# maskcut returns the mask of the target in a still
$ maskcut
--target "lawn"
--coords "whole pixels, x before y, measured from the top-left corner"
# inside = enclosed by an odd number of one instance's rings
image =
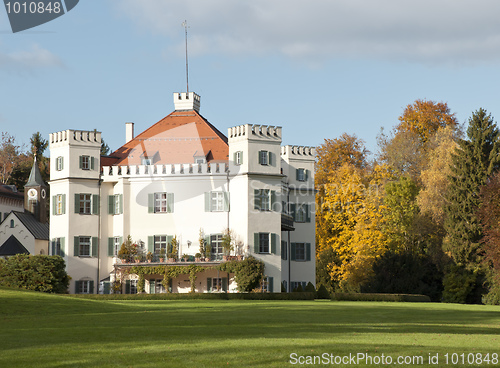
[[[500,307],[421,303],[303,301],[195,300],[184,301],[148,300],[91,300],[29,292],[0,289],[0,367],[268,367],[290,367],[291,353],[295,358],[327,355],[330,367],[365,366],[369,355],[374,363],[384,355],[386,363],[391,357],[393,367],[410,367],[417,364],[400,365],[396,363],[397,356],[421,356],[424,363],[421,367],[462,366],[452,364],[453,360],[477,363],[478,354],[491,361],[463,366],[500,366],[493,354],[500,354]],[[365,354],[356,364],[334,364],[335,357],[355,356]],[[434,357],[438,354],[438,365],[428,364],[429,354]]]

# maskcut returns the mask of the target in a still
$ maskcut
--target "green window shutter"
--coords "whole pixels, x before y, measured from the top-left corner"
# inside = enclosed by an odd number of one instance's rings
[[[240,163],[243,164],[244,160],[243,162],[244,152],[242,151],[240,151]]]
[[[95,165],[95,161],[94,157],[90,157],[90,166],[91,170],[94,170]]]
[[[271,252],[272,254],[276,254],[276,250],[278,241],[278,234],[274,233],[271,233]]]
[[[259,253],[259,233],[254,233],[254,253],[257,254]]]
[[[273,153],[269,151],[268,154],[268,164],[269,166],[273,166]]]
[[[62,197],[62,214],[65,214],[66,202],[66,194],[63,194]]]
[[[74,256],[79,256],[79,238],[80,237],[76,236],[74,238]]]
[[[130,294],[131,292],[131,282],[130,280],[126,280],[125,287],[125,294]]]
[[[299,169],[294,170],[296,171],[296,180],[299,181]]]
[[[62,171],[64,168],[64,157],[61,157],[60,163],[61,161],[61,167],[60,165]]]
[[[224,211],[228,212],[230,208],[229,205],[230,201],[229,203],[230,193],[228,192],[223,192],[224,200]]]
[[[63,237],[61,238],[60,239],[60,255],[61,257],[65,257],[66,252],[65,249],[65,238]]]
[[[307,204],[306,206],[305,204],[306,218],[306,222],[309,223],[311,222],[311,205]]]
[[[234,152],[233,155],[233,160],[236,165],[237,162],[237,152]]]
[[[74,195],[75,199],[75,205],[74,203],[75,208],[75,212],[76,214],[80,213],[80,194],[75,193],[77,194]]]
[[[51,248],[50,248],[51,250],[49,255],[55,255],[55,249],[56,241],[57,240],[53,239],[51,241]]]
[[[174,212],[174,193],[167,193],[167,212],[172,213]]]
[[[154,193],[149,193],[148,196],[148,213],[154,213]]]
[[[167,253],[172,253],[173,248],[171,243],[173,238],[173,236],[171,235],[167,235]]]
[[[80,281],[75,281],[75,294],[79,294],[80,290]]]
[[[273,293],[274,292],[273,277],[268,277],[268,288],[269,292]]]
[[[205,212],[211,212],[210,204],[210,200],[211,192],[205,192]]]
[[[254,192],[254,209],[256,210],[260,210],[261,208],[261,190],[257,189],[255,189]]]
[[[155,280],[151,280],[149,281],[150,289],[150,294],[155,294]]]
[[[91,249],[92,257],[97,257],[98,247],[98,238],[96,237],[92,237],[91,244]]]
[[[276,191],[271,191],[271,210],[276,212],[280,212],[280,204],[278,200],[277,201],[277,196]]]
[[[121,235],[119,238],[119,243],[120,245],[123,244],[123,238]]]
[[[100,206],[99,199],[99,195],[92,195],[92,214],[99,214],[99,204]]]
[[[228,278],[222,278],[222,290],[226,292],[228,291]]]
[[[108,239],[108,256],[113,257],[114,255],[114,239],[115,238],[111,237],[109,238]]]
[[[290,259],[293,261],[297,260],[296,259],[296,243],[291,243],[291,252]]]
[[[259,164],[263,165],[262,164],[262,160],[261,156],[262,158],[261,153],[263,151],[258,151],[258,160]]]
[[[123,214],[123,194],[119,194],[119,214]]]
[[[310,171],[309,170],[305,170],[305,181],[308,181],[308,179]]]
[[[79,168],[82,169],[83,167],[83,156],[79,156]]]
[[[92,280],[90,281],[89,282],[89,293],[92,294],[94,293],[94,281]]]
[[[306,261],[311,261],[311,243],[306,243],[306,250],[305,248],[306,256]]]
[[[148,252],[154,253],[154,236],[148,236]]]
[[[295,222],[295,220],[296,204],[294,203],[290,203],[289,206],[290,210],[290,214],[292,217]]]
[[[57,196],[52,196],[52,214],[55,215],[56,215],[56,200]]]
[[[207,290],[208,292],[212,291],[212,278],[207,278]]]
[[[108,198],[108,214],[113,215],[115,214],[114,202],[115,196],[113,195],[109,195]]]

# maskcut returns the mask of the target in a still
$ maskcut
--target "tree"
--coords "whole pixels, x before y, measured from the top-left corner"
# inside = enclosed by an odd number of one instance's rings
[[[48,145],[48,141],[44,139],[43,138],[40,132],[35,132],[30,139],[31,145],[31,152],[34,158],[36,158],[37,162],[41,163],[46,159],[43,155],[44,151],[47,149]]]
[[[104,140],[105,139],[101,139],[101,144],[100,155],[102,156],[106,156],[108,155],[110,151],[110,147],[109,146]]]
[[[457,121],[454,113],[452,114],[446,103],[418,99],[412,104],[407,105],[403,113],[399,118],[400,123],[395,129],[396,133],[407,132],[412,132],[417,135],[422,145],[425,145],[440,128],[448,126],[457,127]]]
[[[443,227],[445,215],[446,194],[449,182],[448,177],[451,173],[452,154],[458,146],[457,141],[457,131],[451,127],[447,126],[438,130],[434,137],[432,137],[429,143],[432,148],[429,154],[428,164],[426,169],[421,172],[421,178],[422,188],[419,193],[417,199],[418,206],[422,212],[429,215],[436,224]]]
[[[467,140],[458,140],[459,147],[452,156],[452,161],[450,181],[446,197],[447,201],[445,208],[446,217],[444,223],[447,234],[444,245],[445,249],[451,256],[457,265],[465,266],[471,269],[477,268],[481,261],[479,252],[480,242],[483,234],[480,222],[476,214],[481,204],[481,199],[479,195],[481,186],[485,184],[488,178],[499,169],[500,160],[499,131],[491,116],[482,108],[472,114],[467,131]]]
[[[0,183],[8,184],[13,170],[18,160],[18,157],[21,153],[23,147],[16,145],[15,138],[6,132],[2,132],[0,138]]]

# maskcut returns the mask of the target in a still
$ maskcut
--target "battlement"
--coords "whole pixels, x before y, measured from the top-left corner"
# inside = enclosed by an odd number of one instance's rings
[[[67,144],[83,144],[87,145],[90,144],[101,145],[101,132],[93,131],[71,130],[59,131],[61,132],[51,133],[49,136],[49,141],[50,145]]]
[[[228,136],[229,140],[234,139],[245,137],[248,139],[277,140],[281,141],[282,137],[282,127],[277,126],[257,125],[247,124],[243,125],[232,127],[228,129]]]
[[[286,156],[290,158],[295,158],[295,159],[299,158],[310,159],[314,160],[316,152],[314,147],[306,146],[292,146],[288,145],[286,146],[282,146],[281,149],[281,156]]]
[[[101,178],[105,181],[116,181],[120,178],[139,177],[145,177],[145,176],[153,178],[158,177],[162,177],[174,175],[179,175],[194,176],[199,175],[226,176],[229,169],[229,164],[225,163],[212,163],[208,164],[176,164],[154,165],[138,165],[116,166],[106,166],[102,167]]]
[[[175,110],[194,110],[199,113],[200,107],[200,103],[201,97],[194,92],[190,92],[186,93],[182,92],[183,93],[174,93],[173,96]]]

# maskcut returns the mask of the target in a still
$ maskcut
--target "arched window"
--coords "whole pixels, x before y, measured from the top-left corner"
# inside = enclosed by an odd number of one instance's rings
[[[10,228],[14,228],[15,227],[14,224],[14,219],[11,219],[10,224]]]

